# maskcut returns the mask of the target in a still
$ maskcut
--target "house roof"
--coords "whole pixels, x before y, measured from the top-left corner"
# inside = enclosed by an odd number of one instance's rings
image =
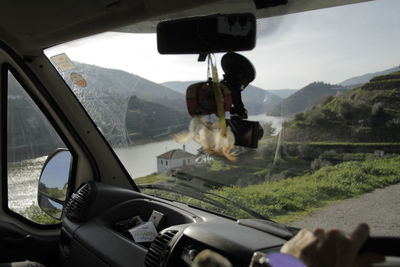
[[[174,149],[158,156],[156,157],[158,158],[170,160],[173,159],[179,159],[191,157],[195,157],[196,156],[192,154],[185,151],[181,149]]]

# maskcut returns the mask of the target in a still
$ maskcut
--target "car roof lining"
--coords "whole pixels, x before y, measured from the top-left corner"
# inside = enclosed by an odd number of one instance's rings
[[[371,0],[338,0],[334,1],[318,0],[288,0],[288,4],[256,11],[254,4],[251,0],[226,0],[222,1],[212,0],[90,0],[82,1],[78,0],[58,1],[44,0],[39,2],[35,1],[27,1],[22,5],[18,1],[10,0],[3,0],[0,12],[0,35],[2,40],[25,56],[34,55],[41,52],[45,48],[76,39],[102,32],[113,30],[124,32],[154,32],[158,21],[202,14],[203,15],[219,13],[254,12],[258,18],[262,18],[317,9],[367,1]]]
[[[174,19],[202,15],[208,15],[220,13],[240,13],[249,12],[254,14],[258,18],[265,18],[297,13],[302,12],[351,4],[356,4],[362,2],[373,1],[375,0],[339,0],[335,1],[315,0],[288,0],[288,4],[264,9],[255,9],[255,6],[252,0],[226,0],[224,1],[217,1],[209,4],[194,8],[167,14],[149,20],[118,28],[118,29],[113,30],[119,32],[145,33],[151,33],[156,31],[156,27],[158,22],[170,19]]]

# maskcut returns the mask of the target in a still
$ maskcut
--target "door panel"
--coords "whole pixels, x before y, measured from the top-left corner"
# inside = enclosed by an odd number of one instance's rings
[[[27,231],[11,223],[0,221],[0,262],[2,263],[6,262],[23,261],[27,260],[36,261],[44,264],[47,266],[58,266],[59,258],[59,252],[58,248],[59,240],[59,236],[38,236]]]

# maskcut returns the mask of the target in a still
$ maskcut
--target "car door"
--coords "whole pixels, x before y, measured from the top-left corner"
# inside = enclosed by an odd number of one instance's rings
[[[0,46],[0,72],[1,92],[0,105],[1,133],[0,137],[1,141],[1,179],[0,190],[1,194],[0,225],[0,263],[29,260],[43,263],[47,266],[60,266],[59,245],[61,221],[48,216],[38,205],[37,196],[39,178],[48,156],[58,149],[66,148],[72,153],[72,162],[76,162],[76,156],[72,147],[67,143],[66,139],[44,107],[33,90],[32,82],[25,71],[29,71],[21,62],[17,63],[13,59],[17,59],[6,46]],[[73,164],[70,173],[70,178],[75,169]],[[67,183],[66,188],[71,185]]]

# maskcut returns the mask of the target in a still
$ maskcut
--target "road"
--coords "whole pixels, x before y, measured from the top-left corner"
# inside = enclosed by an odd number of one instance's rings
[[[312,230],[317,227],[328,228],[334,228],[341,229],[348,232],[355,228],[358,223],[365,222],[370,225],[372,235],[391,235],[400,236],[400,184],[396,184],[382,189],[377,189],[370,193],[365,194],[357,198],[345,200],[328,206],[311,214],[298,221],[293,222],[290,225]]]

